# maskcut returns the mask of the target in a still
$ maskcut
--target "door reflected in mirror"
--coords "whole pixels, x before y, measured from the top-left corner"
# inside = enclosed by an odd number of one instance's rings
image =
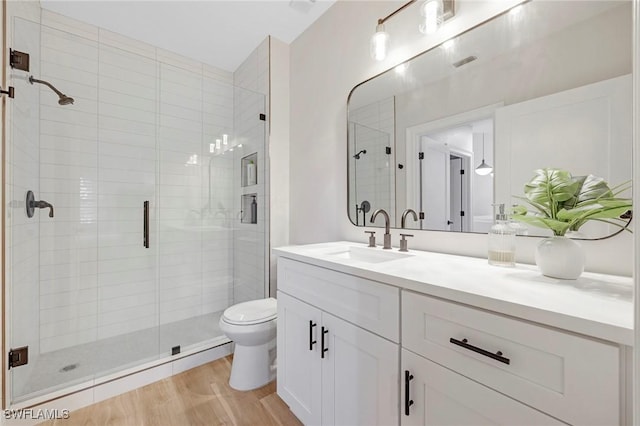
[[[518,12],[508,11],[402,64],[403,73],[392,69],[355,87],[348,100],[348,215],[357,226],[369,226],[370,212],[382,208],[389,212],[392,223],[399,228],[402,212],[410,208],[421,214],[418,222],[408,220],[406,227],[416,229],[486,233],[493,222],[493,203],[517,204],[526,184],[539,168],[557,168],[569,170],[573,175],[595,174],[614,185],[631,179],[631,126],[632,14],[630,1],[534,1],[519,5]],[[594,221],[581,229],[586,237],[601,237],[617,230]],[[530,228],[520,231],[532,235],[551,235],[543,229]]]

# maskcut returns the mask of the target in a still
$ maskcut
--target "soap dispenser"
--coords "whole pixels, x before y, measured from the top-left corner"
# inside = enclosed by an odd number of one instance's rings
[[[516,231],[511,225],[508,217],[505,212],[505,204],[497,204],[498,208],[498,212],[495,216],[495,221],[489,232],[488,239],[488,261],[491,265],[511,267],[515,265],[515,243]]]

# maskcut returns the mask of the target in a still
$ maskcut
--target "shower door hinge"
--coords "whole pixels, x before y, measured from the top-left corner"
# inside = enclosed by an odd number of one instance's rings
[[[28,72],[29,70],[29,54],[11,49],[10,50],[10,64],[11,68],[12,68]]]
[[[14,87],[10,86],[6,89],[8,90],[2,90],[2,87],[0,87],[0,95],[8,95],[9,98],[14,98]]]
[[[419,160],[423,160],[424,158],[424,152],[419,152],[418,154],[418,158]]]
[[[259,119],[262,121],[266,121],[266,115],[262,113],[260,114],[259,115]]]
[[[28,364],[28,346],[18,348],[14,349],[10,349],[8,356],[8,368],[16,367]]]

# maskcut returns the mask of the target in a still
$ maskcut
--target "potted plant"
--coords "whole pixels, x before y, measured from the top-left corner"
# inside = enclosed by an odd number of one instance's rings
[[[584,253],[580,244],[564,236],[569,231],[576,232],[582,225],[591,220],[604,222],[628,230],[621,217],[632,209],[632,200],[618,196],[631,188],[630,181],[611,188],[603,178],[592,175],[584,176],[573,176],[567,171],[558,169],[546,168],[535,171],[535,175],[524,187],[525,197],[517,197],[532,207],[532,211],[521,205],[514,206],[512,218],[533,226],[550,229],[555,236],[541,241],[536,250],[536,262],[545,276],[567,279],[577,279],[584,269]]]

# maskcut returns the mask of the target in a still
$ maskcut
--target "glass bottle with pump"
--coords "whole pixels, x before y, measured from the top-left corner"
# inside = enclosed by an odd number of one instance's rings
[[[505,204],[497,204],[499,212],[495,215],[495,221],[488,234],[488,261],[491,265],[511,267],[515,265],[515,241],[516,231],[511,225],[508,217],[505,212]]]

